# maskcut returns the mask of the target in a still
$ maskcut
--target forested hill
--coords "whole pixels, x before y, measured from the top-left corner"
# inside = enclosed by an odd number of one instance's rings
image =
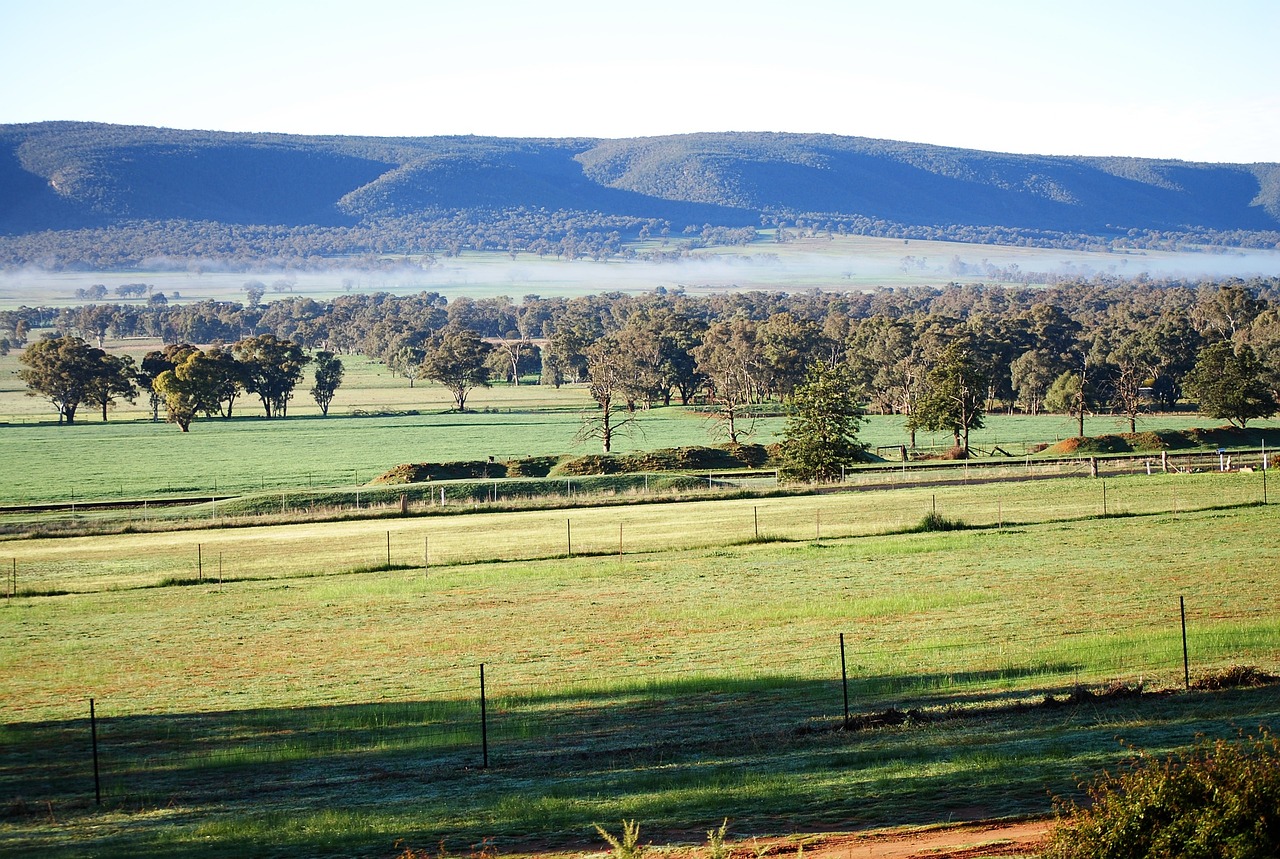
[[[454,137],[407,138],[325,137],[207,132],[62,122],[0,126],[0,232],[12,236],[47,230],[98,228],[129,222],[185,221],[293,227],[365,226],[394,219],[455,217],[460,212],[565,211],[663,222],[677,233],[687,225],[756,226],[801,218],[931,227],[991,227],[1109,237],[1137,232],[1272,232],[1280,230],[1280,164],[1231,165],[1123,158],[1023,156],[852,137],[764,133],[711,133],[621,140]]]

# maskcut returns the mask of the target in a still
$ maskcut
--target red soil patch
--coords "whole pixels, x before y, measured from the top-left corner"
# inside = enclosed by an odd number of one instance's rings
[[[1051,820],[1003,823],[979,823],[904,833],[835,836],[805,848],[803,856],[807,859],[927,859],[979,859],[983,857],[1022,856],[1033,854],[1041,848],[1051,825]]]

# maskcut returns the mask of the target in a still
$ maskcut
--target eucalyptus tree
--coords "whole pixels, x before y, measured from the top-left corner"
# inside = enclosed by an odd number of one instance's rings
[[[300,345],[288,339],[279,339],[269,333],[239,340],[232,347],[232,355],[243,367],[243,383],[244,389],[259,396],[267,418],[287,416],[287,403],[292,399],[295,387],[302,377],[304,366],[311,361]]]
[[[426,377],[443,385],[452,393],[457,412],[465,411],[466,401],[470,392],[477,387],[490,387],[491,369],[487,361],[493,348],[472,330],[447,327],[427,344],[422,364]]]

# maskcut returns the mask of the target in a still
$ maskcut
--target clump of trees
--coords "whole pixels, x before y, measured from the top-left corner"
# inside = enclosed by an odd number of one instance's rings
[[[203,350],[186,343],[173,344],[148,353],[138,366],[131,357],[111,355],[73,335],[45,337],[29,345],[20,357],[20,376],[28,385],[28,395],[47,397],[58,411],[60,422],[73,423],[79,406],[90,403],[101,408],[103,421],[107,420],[108,408],[119,398],[133,402],[141,390],[148,393],[155,420],[163,404],[167,419],[186,433],[197,415],[231,417],[236,399],[245,392],[258,394],[267,417],[284,417],[305,365],[313,360],[298,344],[266,335],[239,341],[229,347],[213,347]],[[322,351],[313,356],[318,365],[312,394],[325,416],[345,372],[341,360],[331,352]]]
[[[28,386],[27,395],[46,397],[57,410],[60,423],[73,424],[80,404],[91,403],[101,406],[103,422],[107,420],[108,408],[118,396],[132,402],[137,393],[132,360],[126,357],[113,356],[75,336],[64,336],[38,340],[27,347],[20,358],[22,365],[19,375]]]

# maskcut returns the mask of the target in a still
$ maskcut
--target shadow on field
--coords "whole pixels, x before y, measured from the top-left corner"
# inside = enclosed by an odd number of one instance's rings
[[[839,732],[843,696],[839,682],[770,678],[725,681],[711,678],[625,684],[567,694],[503,694],[488,698],[483,729],[478,699],[110,717],[110,701],[99,702],[98,745],[104,814],[94,806],[93,762],[88,719],[6,725],[0,734],[0,847],[16,836],[43,855],[154,856],[298,855],[396,855],[395,842],[434,852],[443,838],[454,852],[493,837],[501,853],[523,846],[599,849],[591,824],[629,817],[646,823],[645,838],[702,840],[708,827],[728,815],[736,833],[845,829],[1048,812],[1050,793],[1074,791],[1077,776],[1113,762],[1124,753],[1117,737],[1139,748],[1188,743],[1199,733],[1222,732],[1238,712],[1251,714],[1240,729],[1280,716],[1280,687],[1082,701],[1077,707],[1001,706],[1011,693],[988,690],[912,697],[907,703],[865,691],[871,688],[941,689],[962,675],[872,678],[850,686],[853,713],[899,703],[944,705],[969,717]],[[1071,683],[1022,692],[1021,698],[1069,692]],[[999,673],[964,675],[966,683],[1008,678]]]

